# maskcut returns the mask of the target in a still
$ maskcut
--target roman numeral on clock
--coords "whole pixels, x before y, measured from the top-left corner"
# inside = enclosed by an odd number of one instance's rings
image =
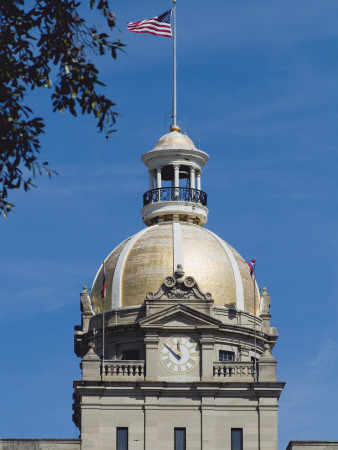
[[[167,368],[170,369],[173,367],[174,367],[174,365],[170,360],[166,365]]]

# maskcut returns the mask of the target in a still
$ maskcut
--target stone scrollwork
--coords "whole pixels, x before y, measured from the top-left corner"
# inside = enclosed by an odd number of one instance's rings
[[[193,277],[186,277],[184,283],[186,287],[188,287],[192,288],[196,283]]]
[[[174,287],[174,286],[176,282],[174,277],[169,276],[169,277],[166,278],[163,283],[167,288],[171,288]]]
[[[212,298],[211,293],[203,293],[200,289],[195,279],[191,276],[185,277],[185,273],[181,265],[177,265],[177,268],[173,276],[169,276],[165,278],[160,287],[156,292],[151,292],[147,294],[146,299],[149,300],[168,300],[172,299],[201,300],[211,300]]]

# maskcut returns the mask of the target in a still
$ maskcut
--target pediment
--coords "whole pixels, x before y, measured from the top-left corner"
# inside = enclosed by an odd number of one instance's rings
[[[144,329],[176,329],[183,330],[181,329],[190,330],[217,329],[221,326],[221,322],[218,320],[213,318],[183,304],[180,304],[167,308],[140,320],[139,323],[140,327]]]

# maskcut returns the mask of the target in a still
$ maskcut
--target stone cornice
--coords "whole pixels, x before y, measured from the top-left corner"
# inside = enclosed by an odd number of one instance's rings
[[[285,382],[244,382],[194,381],[181,382],[165,381],[152,381],[124,382],[121,390],[121,382],[105,381],[83,381],[74,381],[73,385],[77,392],[86,392],[86,395],[101,395],[110,391],[114,392],[118,391],[123,395],[129,396],[131,391],[135,393],[152,395],[161,392],[162,394],[167,393],[173,393],[178,396],[197,395],[201,394],[205,395],[208,393],[213,396],[230,395],[249,397],[265,396],[278,398],[285,385]]]

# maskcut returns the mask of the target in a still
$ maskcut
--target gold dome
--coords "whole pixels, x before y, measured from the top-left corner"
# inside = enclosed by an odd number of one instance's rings
[[[105,309],[109,310],[118,307],[141,305],[144,301],[147,293],[157,291],[166,276],[172,275],[178,264],[182,264],[186,275],[195,278],[202,292],[211,292],[215,305],[220,306],[232,307],[252,313],[254,312],[254,284],[247,266],[241,256],[227,243],[210,231],[195,224],[184,222],[164,222],[152,226],[141,231],[123,242],[111,252],[105,261],[106,281],[107,286],[106,291]],[[101,294],[103,275],[103,269],[101,265],[93,284],[91,298],[98,311],[102,311]],[[259,304],[259,295],[256,285],[256,314]]]

